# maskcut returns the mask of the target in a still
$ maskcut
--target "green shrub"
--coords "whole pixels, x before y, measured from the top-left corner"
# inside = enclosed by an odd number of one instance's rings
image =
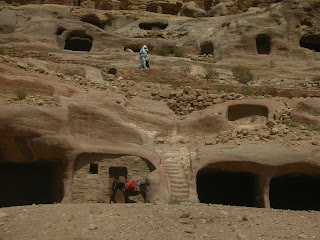
[[[20,89],[16,89],[15,88],[14,93],[18,98],[19,99],[21,100],[26,98],[28,94],[26,90]]]
[[[171,52],[170,48],[165,46],[160,46],[158,47],[154,47],[151,51],[152,54],[163,56],[169,56]]]
[[[5,54],[5,50],[4,49],[0,47],[0,55],[4,55]]]
[[[191,72],[191,67],[189,66],[182,66],[181,69],[182,73],[186,76],[190,74]]]
[[[253,75],[248,67],[242,66],[236,66],[232,68],[232,72],[235,79],[237,81],[241,83],[246,84],[254,79],[254,75]]]
[[[180,47],[176,47],[162,46],[156,46],[158,47],[154,47],[151,51],[152,54],[163,56],[168,56],[172,55],[176,57],[185,57],[186,55],[184,48]]]
[[[184,57],[186,56],[185,49],[181,47],[177,47],[173,48],[173,55],[176,57]]]
[[[180,205],[181,204],[181,200],[179,199],[174,198],[170,198],[168,202],[169,205]]]
[[[319,131],[320,130],[318,126],[311,124],[307,124],[309,125],[305,125],[306,130],[309,131]]]
[[[172,86],[173,89],[176,90],[179,88],[179,84],[177,83],[173,83]]]
[[[246,215],[243,215],[242,217],[242,221],[248,221],[248,219]]]
[[[254,95],[254,90],[252,88],[246,87],[243,89],[243,95],[248,96],[250,96]]]
[[[205,78],[208,79],[218,79],[219,77],[219,72],[217,72],[213,66],[209,65],[205,65],[203,66],[205,73]]]
[[[285,119],[283,122],[284,124],[290,127],[299,127],[300,125],[301,124],[290,119]]]

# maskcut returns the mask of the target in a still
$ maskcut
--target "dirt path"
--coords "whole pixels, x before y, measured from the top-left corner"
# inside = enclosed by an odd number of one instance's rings
[[[79,240],[92,239],[163,239],[167,240],[190,239],[214,239],[219,240],[250,239],[254,240],[261,239],[265,240],[286,239],[296,240],[301,239],[320,239],[320,212],[310,211],[294,211],[223,206],[219,205],[212,205],[184,203],[179,205],[128,204],[124,205],[94,204],[71,204],[39,205],[5,208],[0,209],[0,240],[57,239]]]

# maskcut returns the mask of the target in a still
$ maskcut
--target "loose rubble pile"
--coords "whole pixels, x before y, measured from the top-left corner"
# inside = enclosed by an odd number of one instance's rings
[[[189,114],[194,111],[202,110],[209,106],[220,103],[225,102],[229,100],[239,100],[243,98],[243,94],[229,93],[219,93],[213,90],[193,89],[190,87],[186,87],[180,90],[169,92],[153,92],[152,95],[154,100],[162,100],[166,101],[169,108],[173,110],[177,115],[184,115]]]
[[[39,95],[34,95],[26,96],[25,98],[21,99],[17,96],[10,96],[2,94],[0,94],[0,100],[4,100],[6,104],[26,104],[38,106],[49,107],[61,107],[61,105],[58,99],[54,97],[43,96]]]
[[[173,30],[161,30],[159,31],[153,30],[146,32],[131,36],[131,37],[136,38],[155,38],[172,39],[178,39],[188,34],[188,31],[184,30],[175,31]]]

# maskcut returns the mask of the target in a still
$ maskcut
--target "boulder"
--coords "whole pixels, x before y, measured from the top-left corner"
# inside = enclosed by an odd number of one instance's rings
[[[207,15],[205,10],[201,9],[195,2],[187,2],[189,3],[185,3],[182,7],[180,14],[184,16],[197,18],[198,17],[203,17]]]
[[[3,8],[0,12],[0,33],[9,34],[13,32],[15,30],[17,19],[15,11],[12,10],[7,8]]]

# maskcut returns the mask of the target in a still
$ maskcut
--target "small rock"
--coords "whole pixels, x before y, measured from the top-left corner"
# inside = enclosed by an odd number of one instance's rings
[[[308,237],[304,234],[300,234],[299,237],[301,239],[308,239]]]
[[[5,217],[8,215],[4,212],[0,211],[0,218]]]
[[[93,209],[91,209],[90,212],[92,215],[99,215],[103,214],[103,211],[101,209],[97,208]]]
[[[97,229],[97,226],[96,226],[92,224],[89,226],[89,230],[93,230]]]
[[[180,218],[187,218],[192,214],[189,212],[185,212],[181,214]]]
[[[245,236],[245,235],[238,233],[237,236],[238,239],[243,240],[248,238]]]
[[[313,140],[312,145],[317,146],[319,146],[319,143],[315,141],[314,142]]]
[[[270,134],[273,135],[277,135],[279,133],[279,129],[275,127],[274,127],[270,130]]]

